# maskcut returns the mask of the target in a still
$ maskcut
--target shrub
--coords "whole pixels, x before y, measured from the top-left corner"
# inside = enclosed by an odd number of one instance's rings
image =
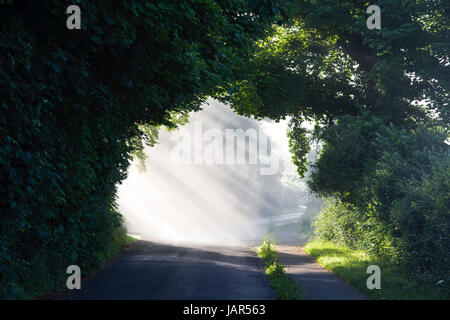
[[[403,263],[420,272],[440,274],[448,272],[450,253],[449,241],[450,225],[450,175],[449,145],[444,141],[448,138],[446,131],[439,126],[419,125],[414,130],[399,129],[392,125],[384,125],[375,119],[365,117],[351,120],[347,118],[325,135],[327,139],[326,148],[327,152],[316,163],[310,184],[317,193],[324,195],[333,196],[337,201],[322,212],[316,222],[316,233],[321,239],[338,241],[356,248],[362,248],[369,253],[389,258],[396,262]],[[344,178],[347,172],[359,175]],[[360,163],[355,162],[357,158],[354,154],[361,155]],[[349,149],[353,143],[354,152]],[[341,172],[335,175],[336,170]]]

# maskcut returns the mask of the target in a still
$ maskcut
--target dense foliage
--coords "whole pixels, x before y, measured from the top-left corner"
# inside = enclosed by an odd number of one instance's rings
[[[99,256],[116,237],[122,223],[114,205],[116,186],[125,176],[132,154],[142,155],[142,140],[154,144],[157,126],[175,127],[191,111],[198,110],[208,95],[231,103],[239,114],[278,119],[291,115],[290,148],[301,175],[305,174],[310,139],[317,139],[324,148],[314,164],[309,186],[318,194],[335,198],[343,209],[329,214],[335,227],[327,230],[329,239],[338,239],[408,264],[423,272],[447,272],[450,260],[449,185],[449,125],[450,3],[446,0],[381,0],[377,2],[382,11],[382,30],[367,30],[367,1],[297,0],[289,9],[294,18],[288,25],[276,27],[275,35],[268,32],[279,15],[284,15],[288,1],[250,0],[77,1],[51,0],[38,1],[18,0],[2,5],[0,15],[0,177],[2,189],[0,196],[0,298],[28,297],[64,285],[67,265],[78,264],[85,273],[99,265]],[[82,7],[82,30],[67,30],[65,8],[75,3]],[[315,130],[305,130],[304,121],[314,121]]]
[[[139,152],[142,137],[153,143],[155,131],[150,128],[160,125],[173,126],[178,115],[197,110],[205,97],[225,88],[227,83],[245,76],[246,58],[250,55],[254,39],[263,37],[283,8],[277,1],[254,0],[126,1],[65,1],[61,0],[17,1],[2,4],[0,15],[0,165],[1,190],[0,198],[0,298],[27,297],[60,287],[65,283],[67,265],[78,264],[84,274],[99,264],[98,254],[106,249],[120,227],[121,220],[114,207],[116,184],[125,178],[132,152]],[[80,4],[82,14],[82,30],[66,29],[66,8],[72,4]]]
[[[313,178],[313,185],[320,185],[323,192],[341,200],[336,204],[330,206],[321,212],[316,223],[316,234],[321,239],[338,241],[357,248],[363,248],[369,253],[390,258],[394,261],[409,265],[412,269],[422,272],[447,273],[450,260],[450,242],[448,241],[450,233],[450,159],[447,146],[441,142],[447,136],[437,129],[426,129],[421,127],[411,132],[398,132],[394,127],[385,128],[382,136],[378,136],[371,145],[371,149],[377,156],[375,161],[370,160],[372,168],[362,170],[350,180],[345,180],[345,176],[351,176],[352,167],[333,167],[329,162],[346,163],[335,159],[347,156],[343,153],[335,154],[335,150],[325,151],[315,166],[322,171],[320,178],[337,181],[331,177],[336,175],[335,170],[339,171],[340,184],[336,186],[333,182],[325,181],[319,182]],[[343,149],[341,143],[350,144],[334,131],[334,138],[330,138],[328,146],[333,145],[338,151]]]
[[[298,0],[292,9],[295,17],[290,24],[278,28],[276,34],[260,41],[253,60],[251,76],[237,83],[233,94],[222,96],[223,100],[231,102],[238,113],[276,119],[288,116],[292,119],[288,135],[293,159],[300,175],[305,175],[307,169],[306,158],[311,140],[317,140],[322,147],[318,160],[313,162],[309,185],[316,194],[336,198],[342,209],[330,208],[323,216],[320,234],[327,234],[326,239],[340,240],[407,264],[421,272],[447,273],[450,259],[449,237],[450,233],[449,157],[450,19],[450,2],[442,0],[420,0],[416,1],[382,0],[376,3],[381,9],[381,30],[369,30],[366,25],[368,3],[364,1]],[[306,121],[314,123],[314,129],[307,130]]]

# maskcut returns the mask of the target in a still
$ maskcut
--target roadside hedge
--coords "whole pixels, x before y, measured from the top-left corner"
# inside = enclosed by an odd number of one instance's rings
[[[206,96],[225,88],[228,82],[245,74],[245,59],[251,52],[254,40],[266,34],[282,8],[278,1],[253,0],[127,1],[100,1],[26,0],[2,4],[0,15],[0,178],[2,189],[0,193],[0,299],[30,298],[38,294],[54,290],[64,285],[67,265],[77,264],[85,274],[99,265],[98,253],[105,250],[122,224],[120,215],[115,210],[116,185],[125,178],[132,152],[142,147],[139,142],[145,133],[139,129],[141,124],[173,126],[173,114],[198,110]],[[81,7],[82,30],[66,29],[66,8],[74,3]]]

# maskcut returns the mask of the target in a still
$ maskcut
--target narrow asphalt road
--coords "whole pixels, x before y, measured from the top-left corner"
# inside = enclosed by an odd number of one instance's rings
[[[294,224],[285,227],[277,232],[278,245],[275,246],[280,263],[285,266],[286,273],[304,290],[304,299],[309,300],[364,300],[368,298],[359,292],[333,273],[320,266],[313,257],[304,252],[302,248],[304,241],[300,240],[298,234],[298,226]]]
[[[366,297],[333,273],[323,268],[309,255],[302,250],[300,246],[296,245],[278,245],[275,247],[280,262],[285,266],[286,273],[300,286],[304,289],[305,295],[304,299],[309,300],[366,300]]]
[[[109,265],[91,280],[83,281],[81,290],[72,290],[66,299],[207,299],[275,299],[275,294],[269,286],[263,270],[263,264],[251,248],[222,246],[179,246],[162,244],[139,240],[135,243],[118,258]]]

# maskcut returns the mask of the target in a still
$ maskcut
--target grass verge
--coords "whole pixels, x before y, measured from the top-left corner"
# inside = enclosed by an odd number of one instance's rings
[[[423,279],[401,266],[393,264],[391,261],[372,257],[360,250],[355,250],[346,246],[327,241],[313,240],[305,245],[303,249],[315,258],[320,265],[327,269],[332,271],[337,275],[372,299],[397,299],[401,300],[430,299],[449,299],[448,281],[439,283],[439,279]],[[377,289],[369,290],[366,284],[367,278],[371,275],[366,273],[368,265],[379,265],[381,272],[381,289]]]
[[[129,244],[138,240],[127,233],[125,227],[120,227],[114,234],[113,239],[103,251],[97,253],[97,257],[99,265],[102,266],[108,261],[116,257],[119,252]]]
[[[257,253],[260,258],[264,261],[265,268],[265,272],[268,278],[271,287],[276,291],[277,299],[282,300],[298,300],[302,298],[303,294],[302,290],[298,287],[295,283],[286,273],[283,266],[279,261],[272,243],[267,238],[257,249]]]

